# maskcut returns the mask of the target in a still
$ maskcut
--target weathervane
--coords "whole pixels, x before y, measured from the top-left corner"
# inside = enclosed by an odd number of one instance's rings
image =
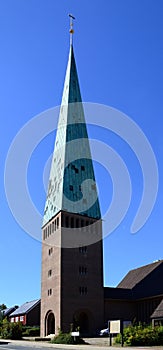
[[[76,18],[71,14],[69,14],[70,20],[70,31],[69,29],[70,37],[70,42],[72,45],[72,38],[74,33],[73,24],[73,20]]]

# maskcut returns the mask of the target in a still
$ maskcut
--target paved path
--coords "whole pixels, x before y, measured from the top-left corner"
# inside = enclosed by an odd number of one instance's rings
[[[87,339],[87,342],[91,341],[92,345],[65,345],[51,344],[44,342],[24,341],[26,340],[19,341],[15,341],[11,340],[7,341],[0,341],[0,350],[27,350],[31,349],[44,350],[50,349],[61,350],[59,349],[68,350],[106,350],[107,348],[111,350],[122,350],[122,347],[117,346],[113,347],[110,347],[108,343],[105,343],[109,340],[108,339],[90,338],[92,339]],[[157,347],[149,347],[145,346],[147,347],[123,347],[123,349],[134,350],[139,350],[137,349],[144,350],[148,349],[155,350],[163,350],[163,346]],[[99,344],[96,343],[99,342]]]

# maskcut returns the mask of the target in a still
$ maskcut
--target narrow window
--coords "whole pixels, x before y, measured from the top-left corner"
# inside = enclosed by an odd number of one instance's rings
[[[57,217],[57,230],[59,227],[59,217]]]
[[[74,186],[70,185],[69,186],[70,191],[73,191],[73,187]]]
[[[70,217],[66,216],[66,226],[68,229],[69,225],[69,218]]]
[[[50,289],[52,288],[48,289],[48,296],[52,295],[52,289]]]
[[[71,228],[74,228],[74,218],[72,216],[71,221]]]
[[[52,276],[52,272],[51,268],[48,272],[48,277],[51,277]]]
[[[83,247],[79,247],[79,252],[83,254],[86,254],[87,252],[87,246],[81,246]]]
[[[52,246],[49,250],[49,255],[51,255],[53,251],[53,250]]]
[[[87,295],[87,287],[81,286],[83,287],[79,287],[79,291],[80,295],[83,295],[81,296],[86,295]]]
[[[82,275],[86,275],[87,273],[87,268],[84,266],[79,266],[79,274]]]
[[[79,219],[76,219],[76,228],[79,228]]]

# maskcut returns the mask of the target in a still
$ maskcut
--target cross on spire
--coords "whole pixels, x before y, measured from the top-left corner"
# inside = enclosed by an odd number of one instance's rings
[[[69,29],[70,37],[70,43],[72,46],[73,38],[74,31],[73,26],[73,22],[75,18],[72,14],[69,14],[70,20],[70,31]]]

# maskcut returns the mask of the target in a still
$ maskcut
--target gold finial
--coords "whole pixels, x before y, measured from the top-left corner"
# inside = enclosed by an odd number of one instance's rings
[[[70,37],[70,41],[72,45],[72,36],[74,33],[73,24],[73,20],[76,18],[71,14],[69,14],[70,20],[70,31],[69,29]]]

